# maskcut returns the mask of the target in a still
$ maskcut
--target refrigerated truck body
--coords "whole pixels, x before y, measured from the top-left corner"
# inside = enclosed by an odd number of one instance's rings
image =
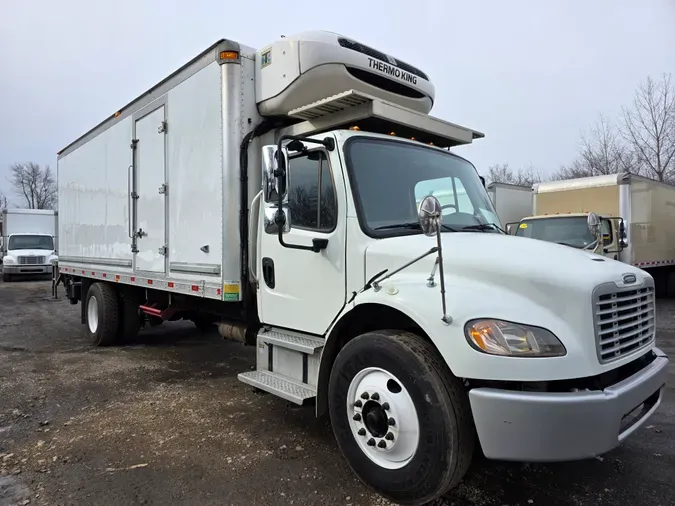
[[[611,338],[620,345],[609,350],[603,325],[606,296],[630,299],[653,290],[653,278],[640,269],[553,244],[505,235],[475,167],[447,149],[473,142],[484,134],[428,115],[436,96],[429,75],[405,61],[342,35],[328,32],[309,32],[284,38],[257,50],[224,38],[61,151],[58,157],[60,254],[59,277],[72,304],[82,303],[81,320],[94,345],[112,345],[134,336],[142,323],[191,318],[201,329],[217,323],[223,336],[257,346],[255,369],[240,373],[239,380],[297,404],[313,401],[317,415],[329,415],[340,450],[360,480],[399,504],[425,504],[457,485],[468,469],[477,442],[488,458],[531,461],[572,460],[608,452],[648,419],[660,403],[668,360],[656,346],[653,327],[645,326],[636,345],[624,346],[631,338],[620,329]],[[430,223],[418,202],[438,203]],[[638,405],[645,409],[626,426],[620,421]],[[653,301],[644,301],[645,324],[653,320]],[[434,236],[427,228],[441,220]]]

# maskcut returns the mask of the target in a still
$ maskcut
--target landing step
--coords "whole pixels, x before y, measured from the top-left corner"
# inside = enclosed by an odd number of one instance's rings
[[[283,331],[275,329],[262,329],[258,335],[258,340],[270,344],[296,351],[309,354],[313,354],[324,346],[325,342],[323,339],[288,331]]]
[[[277,374],[266,371],[250,371],[252,372],[240,373],[237,378],[242,382],[250,385],[299,405],[303,404],[305,400],[314,398],[316,395],[316,389],[308,385],[299,383]]]

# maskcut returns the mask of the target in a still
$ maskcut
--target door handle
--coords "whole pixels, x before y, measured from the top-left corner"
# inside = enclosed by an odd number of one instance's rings
[[[275,280],[274,263],[272,259],[268,257],[264,257],[262,260],[262,270],[263,278],[266,284],[269,288],[274,289],[275,285]]]

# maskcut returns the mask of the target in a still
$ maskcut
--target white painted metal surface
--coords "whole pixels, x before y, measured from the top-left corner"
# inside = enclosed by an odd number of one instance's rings
[[[618,184],[625,178],[625,174],[613,174],[580,178],[564,180],[543,182],[534,184],[533,189],[534,193],[542,193],[585,188],[591,188],[605,186],[613,186]]]
[[[1,211],[0,220],[3,226],[2,228],[3,236],[6,236],[17,233],[37,233],[50,235],[52,236],[56,235],[56,224],[57,216],[54,210],[19,209],[6,209]]]
[[[456,232],[443,234],[443,252],[446,269],[447,313],[454,319],[449,327],[441,321],[440,286],[428,287],[426,283],[434,261],[433,255],[424,259],[386,281],[380,291],[368,290],[357,296],[352,306],[367,303],[383,304],[396,308],[416,321],[430,337],[454,374],[460,377],[501,380],[526,381],[554,380],[594,376],[628,363],[653,348],[653,344],[610,364],[599,364],[596,354],[593,326],[592,291],[600,284],[612,281],[623,287],[622,277],[629,272],[636,275],[636,286],[650,276],[644,271],[610,259],[595,260],[603,257],[569,247],[537,240],[498,234]],[[464,322],[477,317],[501,319],[546,328],[561,340],[568,353],[562,357],[539,359],[521,359],[478,353],[468,345],[464,333]],[[395,269],[435,245],[435,239],[417,235],[373,241],[367,246],[365,280],[386,268]]]
[[[165,149],[166,137],[162,125],[165,120],[165,106],[161,106],[139,119],[135,121],[135,137],[138,141],[136,158],[137,204],[137,251],[135,261],[135,270],[161,273],[165,272],[165,255],[162,251],[166,244],[166,206],[165,195],[158,190],[165,182]]]
[[[132,118],[129,116],[75,150],[58,160],[58,175],[60,256],[99,259],[128,262],[130,268],[132,259],[129,222],[130,216],[129,173],[132,160],[131,144],[132,136]]]
[[[261,274],[259,282],[258,301],[261,321],[267,325],[289,328],[319,335],[324,334],[345,303],[345,280],[346,276],[345,253],[346,219],[346,188],[339,153],[335,150],[328,154],[337,200],[337,227],[328,233],[294,227],[292,214],[290,231],[283,236],[286,243],[311,246],[314,238],[328,239],[328,247],[319,253],[283,247],[280,243],[276,233],[262,233],[259,257],[271,259],[274,263],[275,285],[272,289]],[[293,177],[293,161],[291,161],[289,170],[291,181]],[[274,204],[262,202],[263,206],[270,208]]]
[[[119,276],[119,282],[130,282],[131,278],[151,281],[154,286],[190,294],[238,302],[241,290],[240,191],[239,149],[242,137],[260,121],[256,108],[252,78],[254,71],[254,54],[250,50],[237,64],[196,63],[200,68],[179,80],[162,95],[90,139],[76,143],[60,156],[58,161],[60,205],[64,216],[61,225],[65,238],[61,266],[93,278],[92,272],[109,277]],[[250,176],[247,183],[250,198],[260,189],[259,157],[256,144],[252,143],[249,156]],[[138,195],[136,227],[133,231],[131,207],[133,188]],[[137,140],[135,174],[130,170],[133,162],[131,144],[134,134]],[[142,233],[137,239],[138,254],[132,255],[132,235],[140,229]],[[165,119],[166,131],[159,131]],[[166,245],[166,257],[159,249]],[[165,183],[165,192],[160,194],[160,187]]]
[[[168,110],[168,161],[167,165],[169,186],[167,197],[169,222],[169,262],[190,265],[202,264],[221,265],[222,260],[223,198],[223,170],[228,167],[223,164],[223,153],[221,127],[221,66],[214,62],[170,91],[167,96]],[[208,246],[208,252],[201,250],[203,246]]]
[[[500,183],[491,183],[487,189],[502,224],[516,223],[525,217],[531,215],[533,203],[533,193],[530,186],[522,186]]]
[[[425,73],[378,50],[332,32],[320,31],[309,31],[286,37],[262,48],[257,52],[256,83],[256,100],[262,115],[285,115],[291,110],[332,95],[351,89],[357,90],[390,102],[394,102],[410,109],[427,114],[433,106],[435,91],[434,86]],[[387,82],[386,88],[378,83]],[[383,60],[373,57],[377,53]]]
[[[13,209],[3,209],[0,213],[0,247],[0,253],[6,252],[7,248],[7,241],[10,234],[31,233],[46,234],[55,238],[55,247],[58,251],[58,216],[56,212],[52,210],[20,209]]]

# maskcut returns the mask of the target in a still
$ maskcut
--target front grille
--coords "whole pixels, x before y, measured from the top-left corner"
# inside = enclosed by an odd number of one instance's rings
[[[608,283],[597,287],[594,293],[594,311],[596,343],[599,361],[603,363],[611,362],[636,351],[650,344],[655,339],[655,297],[653,281],[637,288],[624,288],[618,289],[614,283]]]
[[[19,264],[24,265],[43,265],[45,262],[45,256],[19,256],[18,258]]]
[[[425,73],[413,66],[389,56],[377,50],[357,42],[344,38],[339,38],[338,41],[339,45],[348,49],[367,55],[371,57],[391,64],[403,70],[428,81],[428,77]]]

